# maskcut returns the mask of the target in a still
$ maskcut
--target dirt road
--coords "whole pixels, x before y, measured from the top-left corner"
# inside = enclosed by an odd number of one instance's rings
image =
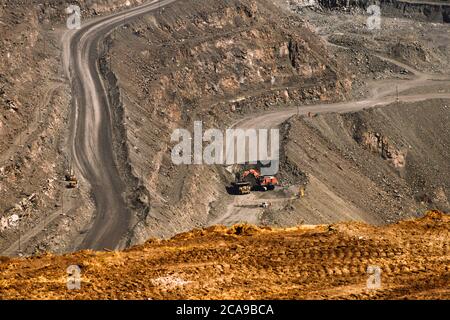
[[[71,82],[72,86],[73,108],[71,113],[69,145],[74,169],[83,184],[89,184],[96,208],[95,216],[83,242],[80,248],[101,249],[113,249],[123,246],[123,239],[127,232],[132,214],[128,208],[124,195],[126,188],[116,165],[113,148],[111,106],[98,66],[99,54],[99,44],[109,32],[127,22],[173,2],[175,0],[161,0],[148,3],[123,12],[96,19],[82,25],[81,29],[67,32],[63,37],[63,55],[65,71]]]
[[[446,83],[450,85],[450,76],[435,75],[423,73],[418,71],[413,68],[391,58],[377,56],[413,73],[412,79],[408,80],[399,80],[397,79],[373,81],[370,85],[370,97],[356,101],[347,101],[338,103],[324,104],[318,104],[296,108],[285,109],[281,111],[269,112],[264,113],[257,116],[250,116],[245,118],[238,122],[235,127],[244,129],[253,128],[257,129],[262,128],[272,128],[276,127],[290,117],[296,114],[305,115],[309,113],[322,113],[337,112],[342,113],[361,110],[367,108],[385,106],[396,102],[397,98],[396,93],[398,88],[399,95],[398,102],[411,102],[422,101],[430,99],[446,99],[450,98],[450,93],[433,93],[409,95],[402,95],[403,92],[414,89],[435,85],[438,80],[441,83]]]

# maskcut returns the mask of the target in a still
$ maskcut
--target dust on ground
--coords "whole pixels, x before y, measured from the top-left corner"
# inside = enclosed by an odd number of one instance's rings
[[[98,252],[86,251],[60,256],[50,254],[24,259],[0,258],[0,288],[3,299],[406,299],[450,299],[449,248],[450,216],[437,211],[430,211],[424,217],[382,227],[376,227],[356,222],[331,225],[302,226],[285,229],[264,228],[248,225],[236,225],[232,227],[215,226],[178,235],[170,240],[150,240],[146,244],[121,252]],[[68,274],[66,270],[71,264],[81,267],[81,288],[77,290],[67,290]],[[381,272],[380,281],[374,280],[368,272],[369,266]]]

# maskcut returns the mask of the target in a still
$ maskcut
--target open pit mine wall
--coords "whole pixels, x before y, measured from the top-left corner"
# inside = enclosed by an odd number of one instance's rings
[[[358,7],[364,9],[373,4],[379,4],[381,9],[381,14],[389,16],[403,16],[416,19],[442,23],[450,23],[450,3],[438,3],[406,1],[388,0],[381,0],[377,1],[371,0],[318,0],[321,6],[329,9],[333,9],[341,7]]]

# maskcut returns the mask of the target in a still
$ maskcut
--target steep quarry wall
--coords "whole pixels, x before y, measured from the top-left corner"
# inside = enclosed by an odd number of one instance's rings
[[[92,209],[79,208],[88,202],[89,194],[81,196],[78,190],[66,191],[63,182],[64,173],[70,168],[70,160],[66,154],[67,121],[70,108],[70,87],[62,69],[60,35],[67,30],[66,23],[68,16],[65,10],[69,4],[77,4],[81,6],[82,22],[92,17],[142,3],[136,0],[65,1],[22,1],[2,0],[0,6],[0,30],[2,34],[0,41],[0,227],[0,251],[11,249],[10,253],[17,253],[19,246],[10,244],[18,243],[19,232],[22,236],[22,251],[29,253],[41,250],[70,250],[75,244],[74,238],[79,234],[75,227],[75,220],[82,216],[77,210],[84,212]],[[68,210],[78,218],[74,220],[63,215]]]
[[[326,114],[313,117],[292,118],[285,125],[284,129],[286,134],[284,144],[285,160],[289,166],[305,173],[308,178],[305,197],[294,201],[283,211],[272,213],[271,218],[283,225],[289,225],[301,222],[308,223],[320,223],[343,218],[368,221],[377,224],[396,221],[402,217],[411,217],[428,208],[438,208],[448,211],[450,207],[450,172],[448,164],[450,160],[450,109],[448,101],[432,100],[408,105],[395,105],[346,114]]]
[[[43,99],[45,92],[41,92],[47,81],[56,80],[61,76],[59,59],[57,31],[64,31],[67,17],[66,8],[71,4],[79,5],[81,9],[81,17],[83,21],[97,15],[104,14],[141,3],[143,0],[57,1],[19,1],[3,0],[0,6],[0,24],[2,35],[0,42],[0,53],[2,58],[0,62],[0,116],[0,151],[4,151],[7,144],[11,144],[13,137],[24,130],[37,108],[36,98]],[[36,86],[39,82],[42,86]]]
[[[412,1],[404,0],[406,1],[392,0],[316,0],[324,7],[330,9],[337,9],[345,7],[356,7],[365,9],[372,4],[376,4],[380,5],[382,15],[399,15],[411,18],[436,22],[450,23],[450,3],[442,1]]]

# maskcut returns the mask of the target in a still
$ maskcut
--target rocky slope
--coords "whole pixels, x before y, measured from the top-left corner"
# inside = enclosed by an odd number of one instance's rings
[[[411,18],[418,20],[445,23],[450,23],[450,4],[447,0],[435,1],[413,0],[381,0],[377,1],[367,0],[318,0],[317,2],[325,8],[330,9],[338,9],[354,7],[364,9],[364,10],[372,4],[379,4],[383,16],[401,16]]]
[[[194,120],[202,120],[205,128],[224,128],[244,115],[302,102],[333,101],[346,98],[351,88],[351,81],[345,70],[329,54],[323,41],[316,36],[304,21],[281,10],[268,1],[245,1],[214,1],[179,2],[117,30],[111,35],[109,52],[105,57],[106,65],[117,75],[128,146],[128,160],[132,168],[134,176],[141,180],[146,192],[137,195],[138,200],[150,208],[149,214],[135,228],[135,241],[144,241],[149,235],[164,236],[172,235],[206,223],[211,204],[216,198],[226,194],[224,186],[230,177],[221,167],[189,166],[174,166],[170,157],[173,145],[170,141],[172,131],[177,128],[185,128],[192,132]]]
[[[3,0],[0,5],[0,28],[2,35],[0,43],[0,143],[0,251],[10,248],[11,244],[18,242],[19,234],[36,229],[28,235],[34,244],[27,247],[28,253],[51,247],[55,250],[70,250],[71,240],[79,231],[68,226],[74,222],[64,216],[68,207],[74,209],[70,212],[77,215],[81,202],[80,197],[90,197],[75,191],[68,193],[64,188],[63,178],[70,165],[66,150],[67,120],[70,103],[70,88],[62,70],[61,51],[59,39],[62,33],[66,31],[67,8],[69,4],[77,4],[81,6],[82,22],[96,15],[104,14],[140,3],[140,1],[79,1],[75,3],[70,1],[17,1]],[[17,244],[10,253],[18,253]]]
[[[359,220],[377,224],[396,221],[404,217],[413,217],[428,208],[450,209],[450,173],[445,169],[450,160],[450,130],[449,125],[450,109],[448,101],[432,100],[408,105],[403,104],[344,114],[330,114],[307,117],[294,117],[284,124],[284,156],[285,166],[305,173],[308,178],[305,197],[293,200],[280,209],[266,212],[267,218],[281,225],[290,225],[302,222],[309,224],[322,223],[344,219]]]

